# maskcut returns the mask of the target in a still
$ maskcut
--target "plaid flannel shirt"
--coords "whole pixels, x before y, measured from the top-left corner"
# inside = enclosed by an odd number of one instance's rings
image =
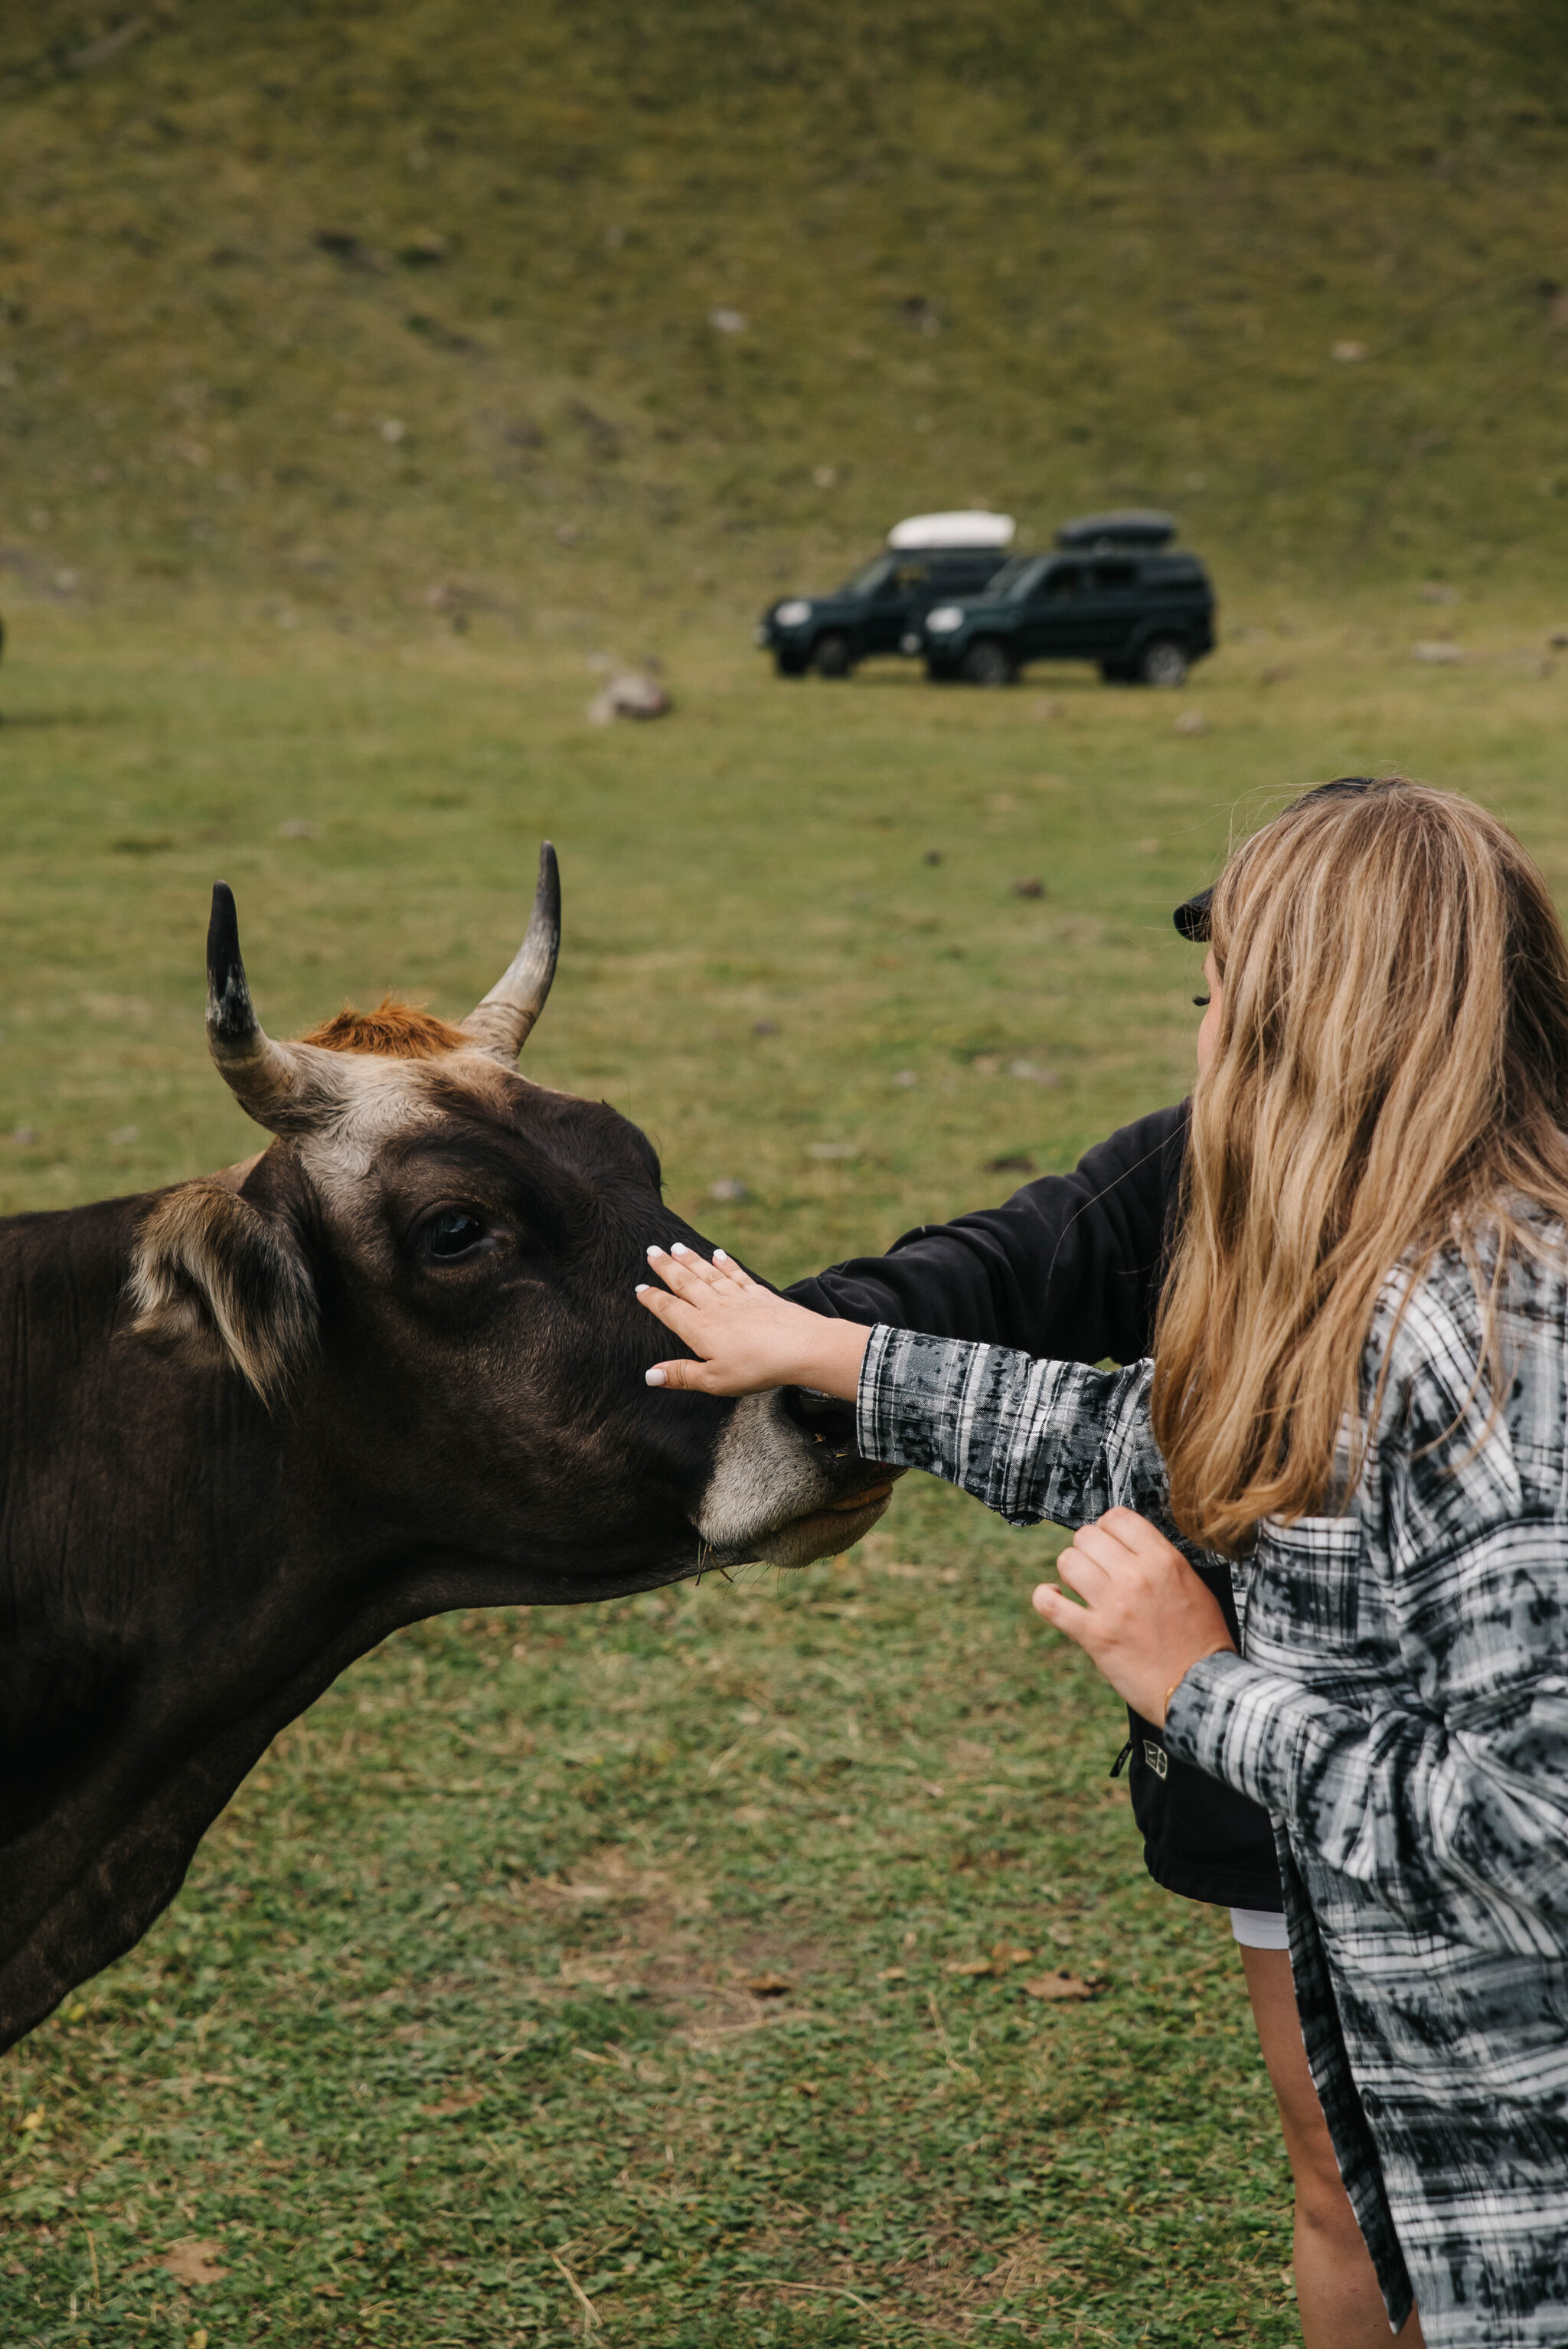
[[[1415,1288],[1398,1273],[1380,1298],[1366,1355],[1365,1400],[1387,1371],[1368,1459],[1343,1515],[1265,1523],[1235,1579],[1243,1651],[1209,1657],[1188,1671],[1169,1708],[1166,1745],[1268,1808],[1281,1855],[1295,1978],[1310,2060],[1346,2183],[1397,2328],[1415,2300],[1430,2349],[1560,2349],[1568,2339],[1568,1281],[1560,1257],[1511,1267],[1504,1326],[1512,1382],[1495,1414],[1480,1375],[1481,1315],[1458,1248],[1442,1253]],[[923,1468],[965,1487],[1012,1522],[1081,1526],[1119,1504],[1171,1534],[1164,1469],[1149,1424],[1150,1363],[1109,1373],[882,1327],[872,1333],[859,1388],[859,1444],[867,1458]]]

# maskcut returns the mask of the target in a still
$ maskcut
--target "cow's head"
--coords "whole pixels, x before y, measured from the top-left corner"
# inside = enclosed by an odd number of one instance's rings
[[[890,1478],[858,1457],[846,1413],[821,1415],[788,1392],[727,1402],[648,1391],[643,1372],[671,1343],[634,1299],[650,1240],[701,1239],[662,1203],[658,1162],[645,1135],[610,1108],[527,1081],[514,1065],[552,985],[559,937],[559,887],[553,851],[545,844],[529,931],[511,968],[457,1027],[405,1005],[340,1014],[297,1042],[273,1042],[257,1021],[241,961],[233,896],[217,885],[209,936],[208,1034],[213,1059],[242,1105],[274,1139],[253,1162],[161,1195],[142,1226],[131,1282],[141,1337],[245,1383],[273,1417],[308,1428],[307,1455],[325,1503],[385,1532],[389,1550],[423,1547],[473,1568],[466,1588],[523,1597],[589,1598],[670,1580],[707,1562],[799,1565],[858,1540],[884,1507]]]

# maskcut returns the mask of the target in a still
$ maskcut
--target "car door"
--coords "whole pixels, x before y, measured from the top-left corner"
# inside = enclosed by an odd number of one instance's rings
[[[993,555],[939,553],[922,558],[927,574],[923,583],[913,588],[907,601],[900,649],[911,654],[920,649],[924,621],[931,610],[977,592],[998,566]]]
[[[1084,615],[1087,565],[1076,561],[1052,562],[1031,589],[1018,651],[1020,658],[1080,657],[1085,625]]]
[[[1123,658],[1139,613],[1137,562],[1126,559],[1100,559],[1086,566],[1087,575],[1078,614],[1081,624],[1082,656],[1100,662],[1115,662]]]
[[[929,603],[929,564],[922,557],[901,559],[868,605],[860,630],[862,649],[869,654],[897,651],[913,609],[923,610]]]

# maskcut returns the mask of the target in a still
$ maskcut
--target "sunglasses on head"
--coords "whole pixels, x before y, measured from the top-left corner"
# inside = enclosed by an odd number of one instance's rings
[[[1178,932],[1191,942],[1207,944],[1210,938],[1210,914],[1213,892],[1212,885],[1195,893],[1174,909],[1172,919]],[[1357,796],[1375,787],[1377,778],[1346,777],[1335,780],[1306,792],[1294,805],[1298,806],[1326,796]]]

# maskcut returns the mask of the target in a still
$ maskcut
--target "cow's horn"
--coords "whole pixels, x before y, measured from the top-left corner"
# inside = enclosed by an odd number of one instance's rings
[[[514,1061],[544,1006],[554,975],[560,940],[561,915],[559,871],[553,845],[547,841],[541,846],[535,897],[525,936],[513,962],[498,983],[460,1025],[484,1050],[508,1066]]]
[[[298,1122],[301,1070],[292,1050],[269,1040],[255,1016],[240,951],[235,901],[229,885],[221,881],[214,885],[207,945],[208,988],[206,1024],[211,1057],[244,1111],[274,1133]]]

